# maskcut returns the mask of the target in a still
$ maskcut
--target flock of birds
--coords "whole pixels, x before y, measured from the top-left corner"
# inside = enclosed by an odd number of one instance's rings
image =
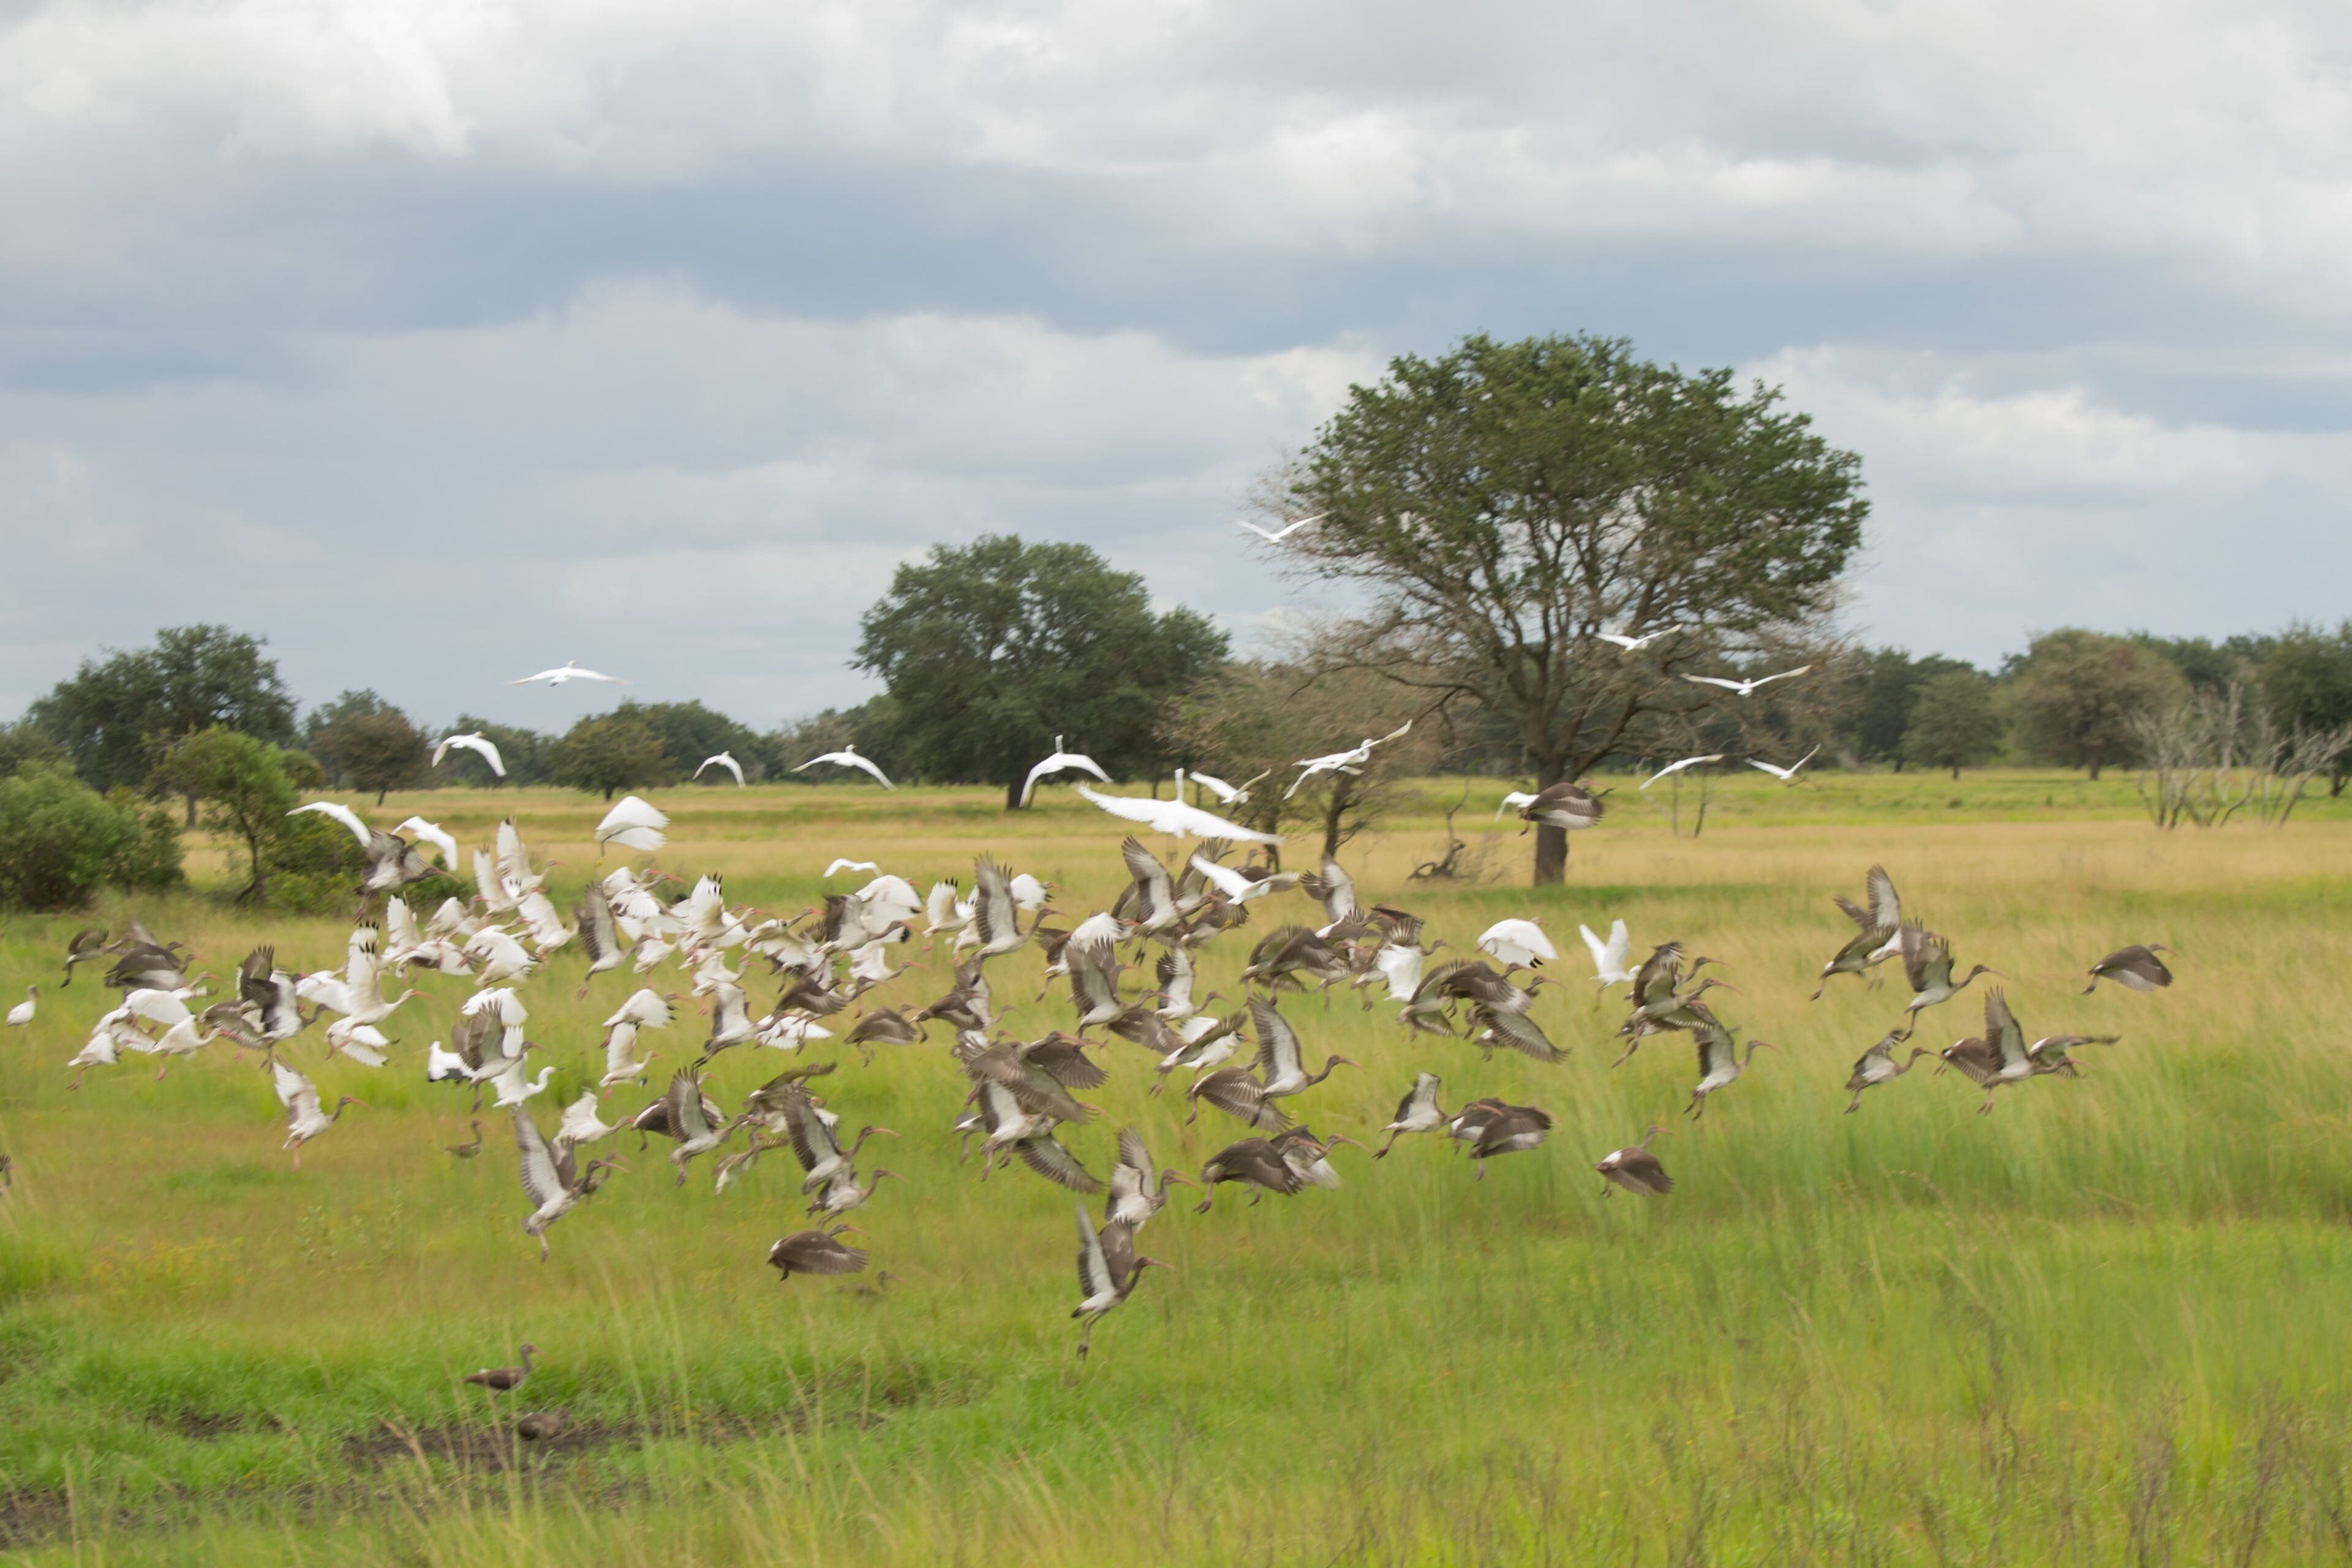
[[[814,1226],[782,1237],[767,1255],[781,1278],[857,1274],[868,1262],[849,1219],[893,1173],[861,1165],[868,1141],[898,1133],[869,1123],[850,1133],[814,1084],[840,1064],[795,1062],[726,1110],[705,1089],[710,1062],[738,1047],[799,1051],[834,1035],[866,1057],[945,1031],[965,1091],[951,1129],[982,1181],[1014,1163],[1076,1194],[1078,1354],[1156,1261],[1136,1245],[1179,1183],[1201,1191],[1200,1214],[1229,1185],[1258,1201],[1340,1185],[1331,1152],[1363,1143],[1294,1119],[1307,1094],[1350,1059],[1332,1053],[1315,1069],[1286,996],[1342,988],[1394,1007],[1402,1027],[1554,1063],[1563,1055],[1533,1015],[1558,953],[1538,921],[1503,919],[1452,958],[1407,909],[1366,900],[1333,857],[1310,874],[1281,869],[1276,840],[1183,802],[1104,795],[1079,784],[1077,793],[1111,815],[1192,842],[1166,862],[1133,836],[1119,846],[1125,887],[1109,907],[1062,926],[1047,884],[982,856],[968,889],[948,879],[924,891],[872,862],[835,860],[824,875],[867,874],[863,885],[788,920],[730,903],[716,875],[665,900],[666,872],[621,865],[585,884],[568,924],[511,820],[472,857],[474,897],[447,899],[421,921],[400,889],[460,866],[456,837],[414,816],[388,834],[330,801],[299,807],[341,822],[362,846],[362,906],[339,969],[290,973],[264,944],[239,963],[233,994],[211,1004],[191,952],[134,923],[121,936],[84,929],[69,941],[64,968],[105,962],[104,984],[121,993],[67,1066],[75,1073],[152,1056],[157,1074],[219,1040],[261,1058],[283,1106],[291,1163],[361,1100],[343,1095],[331,1109],[288,1053],[316,1025],[327,1052],[377,1069],[392,1060],[386,1021],[423,992],[404,983],[420,971],[471,984],[447,1041],[433,1041],[421,1064],[429,1082],[510,1111],[528,1235],[547,1258],[550,1231],[628,1162],[583,1152],[621,1133],[665,1141],[678,1185],[705,1154],[720,1192],[778,1150],[790,1150]],[[2077,1071],[2068,1051],[2117,1037],[2064,1033],[2030,1043],[2000,990],[1985,991],[1985,1034],[1895,1060],[1922,1015],[1991,972],[1979,963],[1957,979],[1950,941],[1906,914],[1888,873],[1872,867],[1863,903],[1836,900],[1857,930],[1820,972],[1880,981],[1880,966],[1895,959],[1909,994],[1901,1022],[1854,1064],[1847,1110],[1928,1055],[1982,1088],[1987,1112],[2001,1089]],[[678,1026],[680,994],[640,984],[604,1021],[603,1073],[543,1131],[530,1107],[557,1069],[532,1064],[526,990],[566,947],[586,958],[575,997],[606,973],[674,970],[709,1021],[698,1055],[646,1105],[606,1121],[603,1093],[646,1080],[656,1055],[646,1039]],[[1689,1035],[1698,1067],[1685,1113],[1696,1119],[1770,1044],[1739,1040],[1710,1003],[1717,961],[1662,942],[1636,965],[1623,921],[1604,938],[1580,926],[1600,988],[1627,987],[1621,1063],[1655,1035]],[[1106,1178],[1090,1171],[1060,1134],[1096,1114],[1076,1097],[1109,1080],[1100,1034],[1151,1053],[1154,1097],[1180,1072],[1189,1125],[1206,1110],[1243,1126],[1192,1174],[1157,1163],[1141,1128],[1120,1128]],[[1379,1134],[1378,1161],[1406,1136],[1438,1133],[1484,1177],[1488,1160],[1538,1148],[1554,1125],[1545,1110],[1486,1096],[1447,1110],[1438,1074],[1420,1071]],[[1045,987],[1066,986],[1070,1025],[1027,1039],[1004,1030],[990,963],[1030,947],[1044,953]],[[1275,924],[1250,946],[1238,1008],[1220,1015],[1198,985],[1197,956],[1207,943],[1252,922],[1252,906],[1285,896],[1310,900],[1314,917]],[[1597,1161],[1603,1194],[1671,1193],[1653,1124],[1642,1139]],[[1583,829],[1601,820],[1604,803],[1584,784],[1566,783],[1509,798],[1527,825]],[[927,1005],[876,1005],[869,994],[905,976],[916,927],[952,963],[952,985]],[[665,843],[665,814],[629,795],[598,825],[597,844],[651,852]],[[2093,963],[2089,975],[2147,992],[2172,983],[2156,947],[2130,945]],[[1300,775],[1357,769],[1400,731],[1339,753],[1299,760]],[[1104,772],[1057,742],[1024,792],[1052,776]],[[1247,801],[1250,787],[1181,773],[1224,805]],[[530,1369],[524,1365],[475,1374],[487,1388],[518,1387]],[[479,1120],[449,1156],[474,1159],[485,1146]],[[847,748],[816,763],[882,772]],[[40,995],[35,985],[5,1021],[30,1024]],[[750,999],[755,967],[776,999],[762,1012]],[[608,679],[569,666],[532,679]],[[483,751],[479,736],[439,742]]]

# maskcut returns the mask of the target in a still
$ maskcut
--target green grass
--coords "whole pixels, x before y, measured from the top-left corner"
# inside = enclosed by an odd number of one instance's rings
[[[2319,800],[2287,828],[2160,835],[2137,819],[2129,779],[1999,773],[1717,784],[1697,839],[1670,835],[1664,804],[1619,781],[1610,826],[1578,837],[1566,889],[1518,888],[1526,843],[1486,822],[1501,784],[1475,784],[1457,823],[1508,879],[1468,887],[1407,883],[1463,785],[1426,782],[1348,859],[1366,891],[1405,901],[1457,947],[1502,913],[1538,913],[1566,947],[1537,1016],[1574,1054],[1554,1068],[1421,1037],[1342,996],[1285,1001],[1311,1048],[1357,1058],[1302,1103],[1318,1130],[1370,1133],[1422,1066],[1444,1076],[1446,1104],[1486,1092],[1547,1107],[1559,1125],[1545,1149],[1495,1161],[1486,1182],[1424,1137],[1379,1164],[1339,1151],[1344,1190],[1160,1216],[1145,1248],[1166,1260],[1075,1362],[1070,1198],[1017,1168],[981,1184],[948,1133],[963,1087],[939,1038],[826,1079],[835,1108],[907,1134],[873,1153],[902,1174],[863,1215],[886,1296],[772,1275],[765,1247],[803,1221],[786,1157],[715,1198],[705,1168],[676,1189],[658,1145],[552,1232],[553,1260],[539,1264],[502,1133],[467,1166],[437,1152],[466,1136],[462,1102],[424,1084],[415,1060],[453,1019],[465,985],[428,975],[386,1072],[320,1063],[315,1034],[290,1053],[328,1091],[367,1098],[290,1173],[265,1077],[225,1054],[152,1076],[127,1064],[68,1092],[62,1068],[106,995],[84,979],[0,1046],[0,1141],[19,1172],[0,1209],[0,1543],[37,1563],[2300,1563],[2352,1557],[2352,1383],[2342,1347],[2352,1275],[2352,1074],[2337,1019],[2352,998],[2352,810]],[[989,848],[1056,882],[1059,906],[1083,913],[1115,891],[1118,826],[1067,798],[1009,819],[986,791],[673,790],[673,869],[726,871],[730,896],[787,915],[815,900],[833,854],[878,859],[923,886]],[[1973,1090],[1921,1068],[1843,1115],[1844,1075],[1901,1003],[1848,979],[1804,1001],[1873,859],[1969,962],[1996,964],[2028,1029],[2124,1033],[2074,1081],[2034,1081],[1979,1118]],[[1641,945],[1679,937],[1727,962],[1727,1019],[1781,1047],[1687,1124],[1688,1046],[1660,1039],[1612,1072],[1614,1007],[1593,1005],[1574,926],[1622,916]],[[596,802],[541,792],[397,799],[474,841],[510,809],[568,895],[593,863]],[[202,892],[138,910],[224,974],[257,939],[302,968],[338,961],[341,924],[236,912]],[[1160,1157],[1194,1166],[1241,1129],[1147,1096],[1148,1058],[1114,1040],[1099,1121],[1067,1136],[1098,1173],[1120,1123],[1142,1125]],[[600,1019],[630,986],[613,975],[575,1005],[576,955],[525,991],[555,1079],[541,1121],[594,1068]],[[519,1466],[489,1401],[457,1379],[529,1338],[547,1355],[524,1408],[568,1407],[579,1435]],[[1657,1119],[1678,1191],[1664,1202],[1603,1201],[1591,1163]],[[2088,960],[2129,940],[2174,944],[2182,983],[2163,995],[2076,994]],[[0,926],[0,977],[50,982],[71,919]],[[719,1058],[712,1086],[726,1103],[782,1064],[740,1048]],[[1204,983],[1232,992],[1252,930],[1210,948]],[[1038,959],[1024,952],[992,968],[1000,998],[1032,996]],[[1974,994],[1927,1016],[1923,1041],[1977,1030]],[[944,966],[909,973],[880,999],[929,1001]],[[1026,1034],[1067,1021],[1060,994],[1011,1018]],[[660,1074],[697,1047],[692,1018],[657,1044]]]

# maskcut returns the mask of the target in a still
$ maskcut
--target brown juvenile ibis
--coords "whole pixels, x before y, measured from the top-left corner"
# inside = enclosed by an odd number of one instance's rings
[[[1385,1158],[1399,1135],[1434,1131],[1444,1126],[1449,1119],[1437,1101],[1441,1082],[1437,1076],[1424,1071],[1417,1074],[1414,1084],[1399,1103],[1391,1121],[1381,1130],[1389,1135],[1372,1155],[1376,1159]]]
[[[1890,1033],[1870,1047],[1855,1063],[1845,1088],[1853,1096],[1845,1110],[1849,1113],[1858,1110],[1864,1090],[1892,1081],[1908,1070],[1922,1057],[1931,1057],[1937,1054],[1922,1047],[1915,1047],[1906,1059],[1898,1065],[1894,1060],[1894,1049],[1905,1037]]]
[[[866,1266],[868,1255],[864,1249],[847,1246],[836,1239],[843,1234],[860,1228],[845,1221],[823,1229],[807,1229],[791,1234],[774,1242],[768,1255],[768,1263],[779,1270],[781,1284],[795,1274],[835,1276],[860,1273]]]
[[[519,1347],[520,1366],[483,1368],[465,1375],[461,1380],[464,1384],[480,1386],[493,1393],[509,1393],[520,1388],[530,1378],[533,1370],[533,1356],[539,1352],[535,1344],[525,1342]]]
[[[2090,994],[2103,977],[2131,989],[2145,993],[2169,986],[2174,980],[2171,972],[2156,954],[2172,950],[2161,944],[2136,944],[2115,951],[2095,963],[2088,972],[2092,981],[2083,994]]]
[[[1216,1187],[1220,1183],[1234,1182],[1254,1187],[1251,1202],[1255,1205],[1267,1191],[1281,1195],[1296,1194],[1305,1183],[1267,1139],[1249,1138],[1234,1142],[1211,1157],[1202,1169],[1200,1183],[1205,1195],[1194,1212],[1209,1213]]]
[[[1614,1151],[1595,1164],[1595,1170],[1604,1176],[1603,1197],[1609,1197],[1613,1187],[1621,1187],[1638,1195],[1665,1195],[1673,1190],[1674,1183],[1656,1156],[1650,1152],[1649,1144],[1664,1130],[1654,1122],[1638,1144]]]
[[[1906,1015],[1916,1021],[1917,1012],[1949,1000],[1979,976],[2000,973],[1979,963],[1956,983],[1951,976],[1955,965],[1948,939],[1929,931],[1917,921],[1905,923],[1901,935],[1901,952],[1906,979],[1915,994],[1906,1005]],[[1911,1028],[1906,1027],[1902,1037],[1908,1038]]]
[[[1124,1302],[1132,1292],[1146,1267],[1170,1267],[1157,1259],[1134,1253],[1132,1227],[1115,1221],[1097,1233],[1082,1203],[1075,1205],[1079,1239],[1076,1258],[1082,1301],[1069,1315],[1084,1321],[1076,1352],[1081,1360],[1087,1356],[1095,1325],[1103,1316]]]

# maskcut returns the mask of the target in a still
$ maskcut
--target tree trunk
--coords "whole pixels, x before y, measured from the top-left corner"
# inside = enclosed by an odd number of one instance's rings
[[[1005,810],[1012,811],[1026,809],[1022,801],[1024,780],[1008,780],[1006,784]]]
[[[1554,826],[1538,825],[1536,829],[1532,884],[1536,887],[1558,886],[1564,882],[1569,856],[1568,830]],[[1562,764],[1538,766],[1536,784],[1538,792],[1565,778],[1569,772]]]
[[[197,827],[197,817],[198,795],[193,793],[185,795],[185,828],[191,832]]]
[[[1951,765],[1950,772],[1952,779],[1957,782],[1959,778],[1961,773],[1960,764],[1955,763]]]
[[[1343,815],[1352,799],[1355,779],[1344,773],[1335,773],[1333,785],[1324,816],[1323,854],[1326,858],[1335,857],[1339,845]]]
[[[614,786],[606,786],[603,792],[603,799],[608,802],[612,800],[614,791]]]
[[[383,805],[388,790],[388,786],[384,788],[380,788],[375,800],[376,806],[380,808]]]
[[[2102,759],[2095,754],[2089,759],[2087,774],[2089,782],[2097,782],[2101,776]]]
[[[249,900],[258,903],[266,900],[266,878],[259,836],[249,832],[247,836],[251,868],[251,878],[247,887],[238,897],[239,903]]]

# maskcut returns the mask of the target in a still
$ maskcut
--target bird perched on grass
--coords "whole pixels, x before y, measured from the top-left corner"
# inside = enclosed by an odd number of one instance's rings
[[[478,1369],[460,1379],[466,1384],[480,1386],[494,1394],[513,1392],[528,1382],[533,1372],[532,1357],[539,1352],[535,1344],[525,1342],[519,1347],[520,1366]]]

